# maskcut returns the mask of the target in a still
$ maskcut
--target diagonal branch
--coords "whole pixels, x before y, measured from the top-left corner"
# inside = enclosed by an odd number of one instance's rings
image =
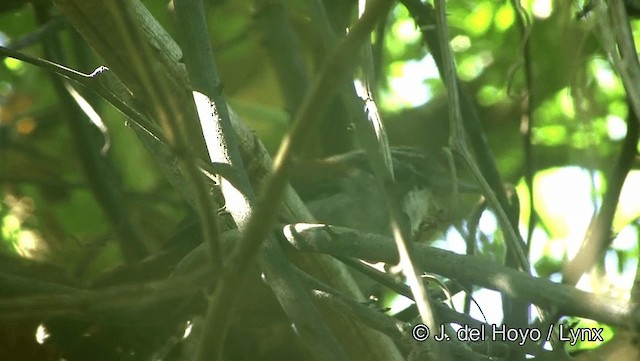
[[[219,77],[208,35],[202,0],[174,0],[175,11],[183,41],[184,57],[189,77],[194,88],[194,98],[211,161],[227,164],[237,169],[242,176],[238,185],[233,184],[222,178],[221,186],[226,202],[226,206],[241,231],[246,229],[255,199],[233,132],[227,103],[222,94]],[[291,267],[283,256],[278,244],[273,237],[268,237],[265,247],[265,251],[258,261],[269,283],[281,285],[272,288],[293,324],[300,330],[298,334],[302,340],[319,359],[334,360],[347,359],[337,340],[333,336],[321,316],[289,269]],[[253,263],[260,244],[258,239],[253,241],[255,247],[252,254],[244,254],[242,261],[232,259],[226,264],[208,308],[202,337],[196,358],[198,360],[220,359],[226,337],[226,333],[237,298],[248,275],[246,266]],[[245,267],[236,267],[238,273],[229,273],[237,264]]]

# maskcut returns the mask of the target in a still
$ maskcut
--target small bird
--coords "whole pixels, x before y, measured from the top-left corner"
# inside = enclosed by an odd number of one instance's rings
[[[347,227],[383,235],[391,235],[389,216],[382,191],[369,166],[364,152],[359,150],[315,161],[307,162],[297,167],[293,180],[294,185],[318,222]],[[432,240],[456,220],[452,195],[456,185],[460,193],[471,192],[479,193],[474,185],[459,180],[455,181],[444,165],[432,156],[423,154],[415,149],[406,147],[392,147],[391,152],[396,183],[399,190],[401,206],[410,226],[413,240]]]

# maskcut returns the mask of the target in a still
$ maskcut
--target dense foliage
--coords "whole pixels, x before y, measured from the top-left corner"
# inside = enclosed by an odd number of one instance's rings
[[[524,359],[525,354],[541,359],[639,359],[635,333],[640,319],[637,311],[639,184],[637,157],[640,69],[634,45],[638,43],[635,1],[575,1],[448,1],[446,11],[448,38],[436,21],[439,7],[416,0],[394,2],[387,10],[358,22],[357,1],[315,0],[205,1],[203,9],[181,10],[179,3],[127,1],[37,0],[0,3],[0,292],[0,360],[170,360],[213,359],[219,351],[228,360],[317,359],[422,359],[433,353],[452,359]],[[477,342],[425,343],[411,339],[411,327],[429,319],[421,308],[407,307],[411,293],[391,264],[398,256],[389,239],[378,246],[358,248],[358,236],[322,228],[329,239],[345,239],[341,246],[302,227],[300,236],[320,241],[297,240],[280,225],[311,221],[307,208],[285,183],[290,179],[308,206],[331,187],[319,159],[362,148],[371,153],[388,150],[384,140],[372,147],[363,132],[371,100],[375,101],[392,148],[403,146],[437,159],[447,186],[437,190],[450,196],[450,183],[471,184],[472,194],[444,199],[453,214],[441,223],[415,251],[417,265],[436,281],[425,282],[437,324],[448,325],[451,337],[460,329],[502,324],[523,331],[565,327],[565,334],[544,345],[529,333],[526,344],[489,335]],[[343,264],[358,259],[386,261],[387,287],[377,286]],[[394,189],[372,155],[370,167],[383,186],[375,189],[382,209]],[[222,120],[219,130],[208,129],[203,113],[194,105],[192,89],[214,105],[211,119]],[[356,96],[353,79],[370,83],[371,95],[365,101]],[[446,77],[447,49],[449,45],[455,60],[457,81]],[[487,184],[484,188],[467,165],[461,143]],[[594,331],[578,342],[567,341],[570,330]],[[201,16],[209,33],[188,32]],[[212,308],[230,319],[212,325]],[[530,266],[519,263],[515,244],[520,245]],[[347,269],[373,300],[359,294]],[[244,195],[237,205],[227,183]],[[296,304],[314,309],[306,320]],[[219,335],[208,350],[210,328]],[[270,157],[279,154],[273,178]],[[311,293],[301,298],[292,283]],[[201,63],[194,54],[210,47]],[[451,131],[458,118],[462,133]],[[457,253],[440,253],[431,246]]]

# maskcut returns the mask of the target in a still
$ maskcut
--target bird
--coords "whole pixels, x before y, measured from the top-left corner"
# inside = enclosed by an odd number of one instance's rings
[[[295,167],[292,183],[318,222],[351,228],[366,232],[389,236],[391,235],[389,215],[381,188],[368,164],[366,155],[362,149],[332,156],[322,159],[302,162]],[[435,156],[422,153],[413,147],[391,147],[391,155],[400,205],[410,229],[412,239],[416,241],[433,240],[434,237],[441,236],[448,226],[460,219],[460,214],[455,210],[454,187],[462,194],[480,194],[477,187],[472,183],[461,179],[454,179],[442,160]]]

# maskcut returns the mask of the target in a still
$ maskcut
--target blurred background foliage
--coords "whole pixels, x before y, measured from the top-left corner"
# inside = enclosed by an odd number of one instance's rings
[[[532,102],[532,142],[535,176],[533,200],[539,218],[532,235],[531,260],[537,274],[558,281],[562,263],[574,255],[582,240],[591,215],[599,208],[609,172],[626,132],[627,103],[622,82],[612,68],[591,14],[576,16],[586,4],[581,1],[522,0],[522,5],[532,25],[528,30],[533,65]],[[48,273],[38,276],[78,285],[90,285],[98,275],[124,262],[113,230],[87,185],[66,120],[47,73],[26,63],[4,58],[0,70],[0,259],[26,258],[51,268]],[[522,178],[526,164],[523,152],[521,96],[524,92],[523,59],[523,34],[516,25],[519,15],[512,2],[462,0],[447,2],[452,44],[464,89],[472,96],[504,180],[515,187],[520,201],[521,231],[526,234],[530,208],[527,188]],[[423,45],[420,33],[406,9],[398,3],[374,35],[378,75],[375,94],[393,145],[410,145],[435,154],[448,143],[448,131],[445,92],[433,59]],[[270,151],[275,152],[291,120],[271,58],[267,54],[269,27],[262,22],[260,15],[267,7],[266,2],[210,0],[206,6],[212,40],[226,95],[234,111],[255,130]],[[135,136],[124,117],[98,98],[91,102],[107,126],[111,143],[106,157],[113,163],[126,199],[130,217],[143,236],[160,249],[177,235],[187,208],[176,191],[169,186]],[[599,270],[579,283],[582,288],[628,298],[638,267],[638,217],[640,213],[640,173],[634,169],[627,179],[619,201],[613,231],[615,238]],[[33,6],[46,6],[46,1],[10,1],[0,6],[0,42],[4,45],[28,41],[39,26]],[[304,53],[305,65],[313,75],[323,62],[322,37],[309,23],[307,1],[293,0],[284,2]],[[47,8],[57,25],[51,29],[63,35],[64,65],[88,73],[101,64],[88,47],[53,8]],[[327,0],[326,5],[335,29],[342,32],[354,15],[354,3],[349,1]],[[480,222],[480,237],[490,244],[500,237],[494,216],[486,211]],[[174,32],[163,1],[143,2],[170,32]],[[23,51],[42,58],[40,43],[28,43]],[[460,240],[453,235],[440,245],[460,251]],[[492,296],[483,304],[488,308],[500,300]],[[638,33],[640,24],[634,20],[631,27]]]

